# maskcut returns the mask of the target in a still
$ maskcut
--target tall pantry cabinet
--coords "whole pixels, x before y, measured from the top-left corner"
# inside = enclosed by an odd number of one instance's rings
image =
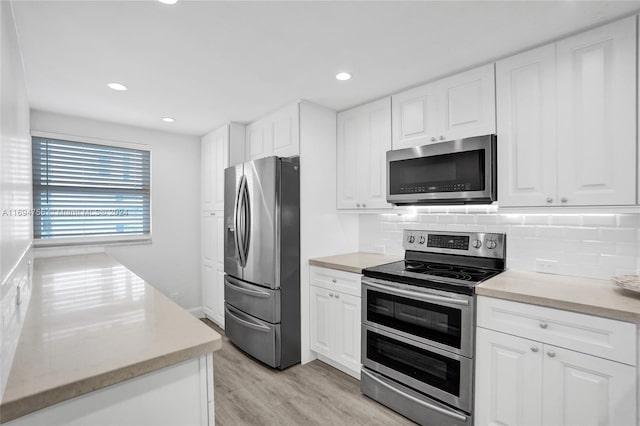
[[[244,156],[245,126],[235,123],[230,123],[203,136],[201,140],[201,270],[203,309],[205,316],[224,328],[224,246],[223,242],[224,228],[224,169],[232,165],[243,163]]]
[[[632,205],[636,203],[636,51],[636,17],[634,16],[498,61],[496,67],[499,192],[498,198],[500,206]]]

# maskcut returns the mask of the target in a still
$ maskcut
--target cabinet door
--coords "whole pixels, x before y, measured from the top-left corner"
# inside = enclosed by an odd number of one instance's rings
[[[264,120],[260,120],[250,124],[246,128],[246,132],[245,153],[246,161],[250,161],[268,156],[273,149],[272,142],[273,144],[271,129],[267,122]]]
[[[436,142],[437,125],[435,92],[433,84],[427,84],[392,96],[392,122],[393,136],[392,145],[393,149],[399,149],[423,145]]]
[[[636,425],[636,368],[627,365],[556,347],[545,345],[543,386],[543,423],[549,425]]]
[[[214,294],[213,309],[213,318],[216,323],[224,329],[224,319],[225,315],[224,310],[224,269],[217,268],[215,272]]]
[[[334,293],[335,317],[337,323],[333,330],[337,335],[334,354],[335,358],[342,364],[354,371],[360,370],[360,352],[361,343],[360,339],[361,331],[361,298],[350,295],[336,292]]]
[[[202,137],[201,142],[201,210],[214,210],[215,202],[215,147],[215,137],[213,132]]]
[[[364,173],[359,170],[364,169],[359,153],[359,149],[366,141],[367,136],[366,131],[368,127],[368,118],[367,114],[359,113],[356,109],[337,114],[337,209],[353,209],[360,208],[361,204],[359,189],[360,187],[359,180],[362,173]]]
[[[437,110],[439,115],[437,135],[438,140],[447,140],[495,133],[495,76],[493,63],[440,80],[435,83],[437,96]]]
[[[499,177],[498,200],[500,206],[539,206],[555,204],[556,200],[556,53],[555,44],[550,44],[497,62],[496,67],[497,95],[498,173]]]
[[[333,347],[331,335],[334,331],[331,325],[334,323],[331,305],[332,299],[329,295],[329,290],[310,285],[310,346],[313,351],[326,356],[331,356]]]
[[[226,125],[211,132],[203,137],[201,141],[201,166],[202,210],[224,210],[224,170],[227,166],[228,160],[229,128]]]
[[[601,204],[616,205],[635,204],[636,200],[636,68],[636,17],[634,16],[575,36],[557,43],[558,94],[558,194],[563,205],[594,205]]]
[[[202,263],[202,277],[203,299],[203,312],[211,319],[215,319],[216,303],[216,270],[210,263]]]
[[[371,209],[392,208],[386,201],[386,152],[391,149],[391,98],[385,98],[338,114],[337,119],[338,132],[337,147],[337,209],[345,209],[366,208]]]
[[[278,111],[271,116],[272,142],[273,150],[272,155],[283,157],[299,155],[299,103],[296,102]]]
[[[543,344],[477,327],[476,346],[475,421],[477,425],[513,426],[520,425],[542,425],[542,360]]]
[[[219,222],[219,218],[222,218],[222,212],[211,212],[202,212],[202,233],[201,237],[202,249],[201,257],[203,262],[208,263],[213,266],[219,261],[218,256],[219,251],[218,244],[222,234],[218,234],[221,228],[218,226]]]

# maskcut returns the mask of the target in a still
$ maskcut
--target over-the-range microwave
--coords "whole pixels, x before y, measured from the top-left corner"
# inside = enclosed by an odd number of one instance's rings
[[[402,149],[388,151],[386,155],[387,161],[387,201],[397,205],[489,204],[497,200],[497,182],[496,135],[485,135]]]

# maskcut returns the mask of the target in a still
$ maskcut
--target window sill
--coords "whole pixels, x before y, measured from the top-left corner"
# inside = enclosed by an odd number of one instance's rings
[[[151,236],[145,236],[134,236],[124,237],[120,236],[108,237],[92,237],[88,238],[84,237],[80,238],[61,238],[41,240],[42,239],[34,239],[33,242],[34,247],[38,249],[55,248],[60,248],[83,247],[87,248],[92,247],[102,247],[121,246],[136,245],[151,244],[152,240]]]

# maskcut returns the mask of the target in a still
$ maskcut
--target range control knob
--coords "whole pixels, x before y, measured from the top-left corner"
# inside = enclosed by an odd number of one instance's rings
[[[477,249],[479,249],[482,245],[482,241],[478,240],[480,239],[475,239],[472,244],[473,247]]]
[[[489,249],[495,249],[497,245],[497,244],[496,240],[487,240],[486,243],[486,247]]]
[[[422,234],[419,238],[418,242],[420,243],[418,244],[424,244],[425,242],[425,238]]]
[[[411,235],[409,235],[407,240],[408,240],[409,243],[414,243],[415,241],[415,236]]]

